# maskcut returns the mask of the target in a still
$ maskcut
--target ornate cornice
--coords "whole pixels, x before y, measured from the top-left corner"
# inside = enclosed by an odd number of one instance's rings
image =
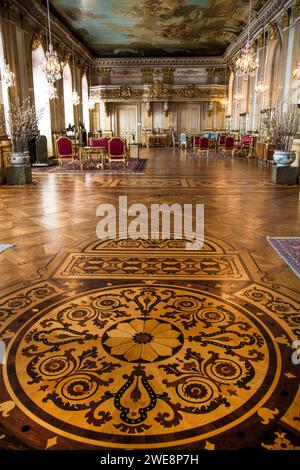
[[[75,38],[67,28],[59,19],[52,15],[51,18],[51,26],[53,38],[63,44],[66,50],[71,50],[73,45],[77,55],[86,63],[92,62],[93,58],[91,54],[85,46]],[[10,5],[9,9],[16,8],[30,19],[32,23],[37,25],[41,30],[45,30],[45,26],[47,23],[47,13],[44,6],[40,0],[0,0],[0,5],[6,3]]]
[[[262,8],[258,14],[256,18],[253,19],[251,24],[250,37],[252,38],[253,42],[262,29],[273,20],[278,15],[284,11],[293,1],[281,0],[269,0]],[[247,40],[248,30],[246,26],[235,42],[232,43],[228,48],[223,58],[226,63],[227,63],[234,59],[241,49],[246,45]]]
[[[93,64],[96,67],[112,67],[110,68],[119,67],[149,67],[147,68],[165,66],[169,67],[184,66],[222,66],[224,62],[224,58],[221,56],[219,57],[189,57],[191,58],[176,57],[168,58],[170,57],[162,58],[144,58],[140,57],[132,58],[104,58],[106,59],[98,58],[94,59]]]
[[[196,86],[197,85],[177,86],[167,86],[158,81],[149,86],[123,86],[119,87],[111,86],[104,86],[92,87],[91,92],[91,96],[97,101],[103,100],[107,102],[122,101],[142,101],[146,102],[161,101],[165,101],[192,100],[196,99],[199,101],[219,101],[223,98],[227,97],[228,87],[224,85]]]
[[[150,58],[140,57],[118,58],[94,58],[88,49],[79,41],[75,37],[59,19],[52,15],[52,28],[53,36],[63,45],[66,50],[71,50],[73,44],[77,55],[86,63],[92,63],[93,67],[98,68],[108,68],[112,69],[120,67],[126,68],[137,67],[146,68],[161,67],[189,67],[193,66],[206,68],[221,67],[231,62],[245,45],[247,40],[247,28],[245,28],[235,41],[228,47],[226,52],[223,56],[215,57],[182,57]],[[27,16],[36,27],[45,30],[46,20],[46,10],[41,0],[0,0],[1,15],[14,20],[16,13],[16,6],[18,11]],[[276,17],[281,14],[293,5],[293,16],[297,17],[299,9],[299,0],[268,0],[256,17],[252,21],[250,36],[256,40],[263,27],[268,24]]]

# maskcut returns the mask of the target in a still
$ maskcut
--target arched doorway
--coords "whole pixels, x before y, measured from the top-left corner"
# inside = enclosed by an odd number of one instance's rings
[[[47,139],[48,154],[53,155],[52,133],[51,124],[51,117],[49,99],[49,88],[47,80],[45,73],[42,68],[41,65],[45,59],[45,53],[41,44],[38,48],[32,51],[33,85],[34,83],[34,96],[36,112],[41,114],[41,116],[38,123],[38,127],[41,135],[45,135]]]

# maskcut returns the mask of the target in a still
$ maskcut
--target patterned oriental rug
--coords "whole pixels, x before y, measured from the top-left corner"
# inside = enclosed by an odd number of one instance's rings
[[[56,174],[87,174],[85,173],[94,174],[136,174],[145,173],[147,165],[147,159],[133,159],[128,161],[128,163],[120,162],[112,162],[110,166],[109,163],[103,170],[96,167],[99,162],[95,158],[95,165],[89,167],[81,169],[78,160],[73,163],[70,161],[63,162],[63,168],[58,165],[46,167],[37,167],[32,169],[34,175],[47,173]]]
[[[291,268],[298,278],[300,278],[300,237],[266,237],[271,246],[275,249],[278,254],[286,263]]]

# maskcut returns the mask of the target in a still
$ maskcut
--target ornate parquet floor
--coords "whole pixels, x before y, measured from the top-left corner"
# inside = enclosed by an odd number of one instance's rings
[[[0,303],[0,339],[7,345],[5,363],[0,366],[0,447],[8,449],[202,449],[213,450],[250,448],[259,450],[300,449],[300,366],[292,362],[292,342],[300,336],[300,282],[266,242],[266,235],[294,236],[299,232],[299,187],[280,187],[271,185],[267,170],[257,168],[252,161],[188,159],[183,152],[166,149],[142,152],[149,160],[146,174],[140,177],[74,176],[47,175],[36,178],[32,187],[0,187],[1,207],[1,242],[14,243],[15,247],[0,255],[1,294]],[[103,202],[116,202],[119,194],[127,194],[130,202],[205,203],[205,242],[202,251],[188,251],[181,240],[112,240],[104,242],[96,239],[96,207]]]

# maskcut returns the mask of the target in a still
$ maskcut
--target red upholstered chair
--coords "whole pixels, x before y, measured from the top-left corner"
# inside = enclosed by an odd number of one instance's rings
[[[64,159],[66,159],[71,158],[73,163],[75,153],[74,155],[74,150],[72,142],[68,137],[62,136],[56,140],[56,148],[58,160],[60,165],[62,165],[63,158]]]
[[[233,155],[234,157],[236,153],[240,153],[244,154],[248,152],[248,155],[251,148],[253,139],[252,136],[247,134],[242,137],[240,142],[236,144],[235,145],[233,153]]]
[[[222,156],[224,156],[228,153],[229,153],[233,156],[234,149],[235,145],[235,141],[234,137],[230,136],[227,136],[225,140],[225,144],[223,149],[222,147]]]
[[[104,137],[102,138],[91,138],[89,139],[89,143],[91,147],[101,147],[105,148],[108,153],[108,143],[110,139],[108,137]]]
[[[222,134],[219,134],[218,138],[218,142],[217,145],[218,151],[222,150],[225,146],[226,135]]]
[[[204,152],[204,154],[205,152],[208,158],[209,154],[210,142],[209,138],[203,137],[201,139],[200,137],[200,142],[198,147],[197,148],[197,152],[201,153],[200,154]]]
[[[117,137],[116,137],[109,139],[108,146],[108,154],[109,164],[113,161],[121,161],[125,162],[128,158],[128,152],[126,146],[125,140]]]
[[[201,147],[200,146],[201,137],[200,136],[196,136],[194,137],[193,138],[193,148],[197,149],[197,148]]]

